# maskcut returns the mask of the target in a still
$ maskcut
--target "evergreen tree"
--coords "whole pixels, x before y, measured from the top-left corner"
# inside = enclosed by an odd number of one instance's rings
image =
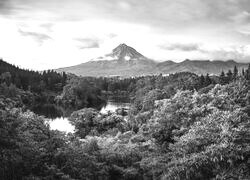
[[[220,84],[225,84],[225,74],[223,70],[220,75],[219,80]]]
[[[199,79],[199,83],[200,87],[204,87],[205,83],[205,79],[203,75],[204,74],[202,74]]]
[[[238,75],[238,70],[236,66],[234,66],[233,74],[233,78],[236,79]]]
[[[212,82],[212,81],[208,73],[207,74],[205,78],[205,86],[207,86],[211,84]]]
[[[250,63],[247,70],[246,69],[245,78],[248,80],[250,80]]]
[[[228,70],[227,75],[227,83],[231,81],[233,78],[233,74],[231,70]]]

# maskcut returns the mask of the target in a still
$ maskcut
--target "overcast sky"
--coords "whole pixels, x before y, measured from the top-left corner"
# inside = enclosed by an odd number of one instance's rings
[[[168,60],[181,61],[185,59],[196,59],[225,60],[232,59],[243,62],[250,62],[250,0],[244,0],[136,0],[0,0],[0,57],[7,61],[25,68],[40,70],[75,65],[110,52],[110,51],[121,43],[125,43],[133,47],[142,54],[150,58],[160,61]]]

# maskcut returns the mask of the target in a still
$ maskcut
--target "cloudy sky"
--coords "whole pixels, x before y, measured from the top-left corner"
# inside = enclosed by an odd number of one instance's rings
[[[234,59],[241,62],[250,62],[250,0],[159,0],[155,1],[151,0],[0,0],[0,57],[7,61],[25,68],[40,70],[75,65],[110,52],[110,51],[121,43],[125,43],[131,46],[144,55],[150,58],[160,61],[168,60],[181,61],[185,59],[198,59],[223,60]]]

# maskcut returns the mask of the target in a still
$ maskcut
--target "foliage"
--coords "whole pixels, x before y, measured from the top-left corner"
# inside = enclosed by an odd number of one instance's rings
[[[0,159],[1,162],[0,167],[0,179],[7,179],[5,180],[14,179],[52,179],[55,177],[60,178],[58,177],[67,176],[62,173],[60,174],[56,174],[57,168],[53,161],[53,157],[57,150],[57,148],[61,147],[65,145],[65,141],[62,135],[57,132],[50,131],[43,118],[38,116],[31,112],[22,112],[22,110],[18,108],[13,108],[12,101],[5,102],[5,108],[1,107],[0,114],[0,140],[1,144],[0,149],[1,154]],[[52,166],[55,171],[53,173],[51,170]]]
[[[128,129],[126,122],[124,121],[124,117],[121,116],[116,114],[103,115],[98,112],[97,110],[90,108],[86,108],[81,110],[73,112],[70,118],[69,119],[71,123],[75,126],[77,136],[83,138],[88,135],[99,135],[104,133],[113,131],[116,132],[115,135],[119,130],[119,132],[123,132]]]
[[[99,106],[104,103],[105,103],[105,100],[103,96],[102,98],[102,94],[100,89],[94,86],[89,82],[83,79],[78,79],[72,78],[68,83],[63,89],[63,91],[61,95],[56,98],[57,103],[61,104],[65,106],[71,106],[79,108],[90,107],[92,107],[101,108],[97,106]]]
[[[158,102],[158,106],[153,118],[154,121],[149,128],[159,144],[169,156],[163,158],[165,164],[160,167],[164,170],[163,179],[227,179],[232,178],[249,179],[249,158],[249,146],[249,126],[250,119],[242,107],[244,99],[246,104],[246,93],[249,88],[248,84],[245,80],[225,86],[217,85],[206,94],[193,93],[189,91],[179,92],[171,99],[165,100]]]
[[[62,91],[61,90],[66,83],[67,77],[65,73],[60,74],[52,70],[45,71],[41,73],[33,71],[21,69],[20,68],[10,64],[0,59],[0,83],[4,82],[8,85],[13,84],[17,87],[21,89],[28,90],[39,93],[45,89],[58,92],[58,91]]]

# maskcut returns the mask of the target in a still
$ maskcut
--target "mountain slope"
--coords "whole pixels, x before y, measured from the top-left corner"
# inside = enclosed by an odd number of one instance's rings
[[[114,49],[111,53],[84,63],[74,66],[63,68],[57,69],[57,71],[62,72],[64,71],[69,73],[73,73],[77,75],[86,76],[137,76],[159,74],[168,74],[178,72],[185,72],[183,71],[192,72],[198,74],[207,74],[205,73],[214,74],[220,74],[222,70],[227,71],[234,68],[234,66],[237,66],[239,70],[248,66],[246,63],[238,63],[232,60],[226,61],[213,61],[205,60],[207,61],[197,60],[187,60],[177,63],[172,61],[156,62],[144,56],[138,52],[133,48],[125,44],[121,44]]]
[[[145,58],[142,54],[138,53],[135,49],[131,47],[126,45],[127,44],[120,44],[119,46],[114,49],[113,50],[112,55],[116,57],[118,57],[119,60],[130,60],[143,59]]]
[[[63,71],[76,74],[76,75],[87,76],[137,76],[144,75],[153,74],[157,73],[156,62],[147,58],[141,54],[137,52],[134,48],[130,47],[125,44],[121,44],[113,50],[112,53],[106,55],[81,64],[75,66],[57,69],[57,71]]]

